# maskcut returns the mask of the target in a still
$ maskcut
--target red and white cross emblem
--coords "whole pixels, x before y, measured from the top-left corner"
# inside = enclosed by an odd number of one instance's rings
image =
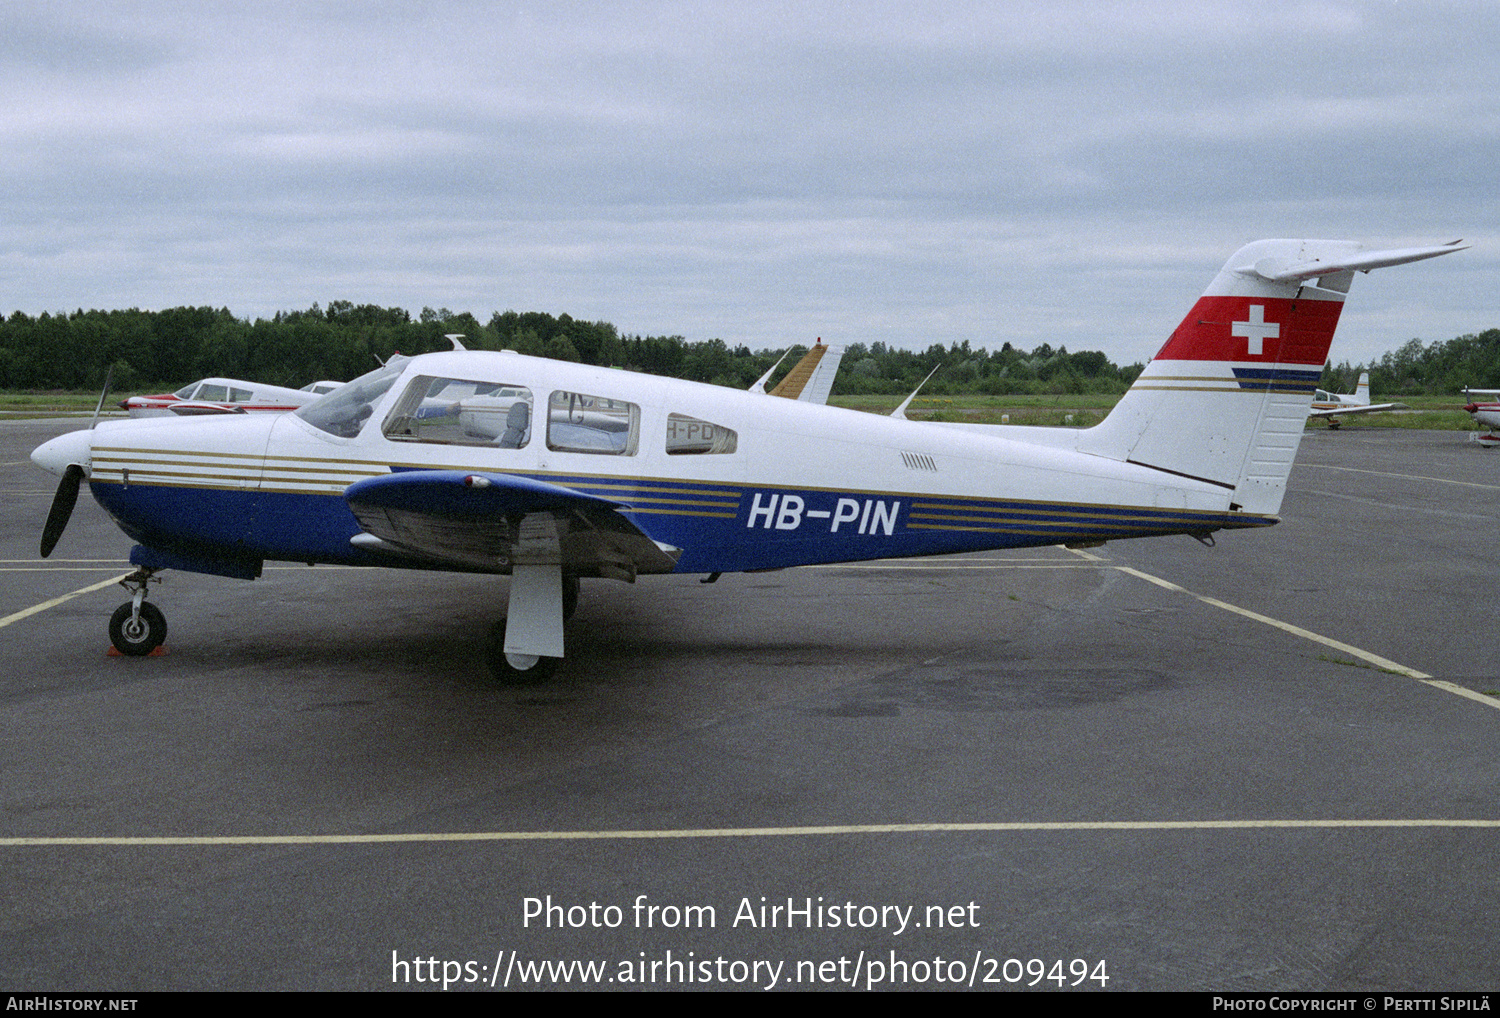
[[[1250,305],[1248,311],[1249,321],[1232,323],[1232,336],[1248,338],[1248,355],[1259,356],[1263,354],[1263,340],[1269,338],[1274,339],[1279,337],[1279,324],[1265,322],[1264,317],[1264,305]]]

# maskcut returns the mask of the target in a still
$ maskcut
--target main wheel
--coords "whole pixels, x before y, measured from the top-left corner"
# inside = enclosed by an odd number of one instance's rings
[[[138,618],[133,619],[133,607],[131,603],[122,604],[112,616],[109,626],[110,637],[113,644],[122,654],[130,656],[144,656],[149,654],[164,642],[167,634],[167,624],[163,614],[156,606],[148,602],[142,602]]]
[[[569,573],[564,573],[562,577],[562,591],[563,617],[565,622],[571,619],[577,608],[580,595],[580,582],[577,574]]]
[[[545,682],[553,676],[561,662],[560,658],[507,654],[504,649],[506,620],[502,618],[491,628],[486,648],[486,662],[493,675],[503,683],[514,685],[533,685]]]

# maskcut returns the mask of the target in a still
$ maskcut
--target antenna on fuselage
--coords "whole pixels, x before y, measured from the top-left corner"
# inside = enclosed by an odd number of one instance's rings
[[[773,365],[750,387],[749,391],[753,393],[766,394],[766,385],[770,377],[784,360],[791,350],[790,346]]]
[[[936,365],[916,388],[896,409],[891,412],[890,416],[897,419],[906,420],[905,411],[915,397],[935,373],[941,368],[942,364]]]
[[[456,351],[466,351],[466,347],[462,344],[461,340],[465,338],[465,334],[445,334],[445,338],[449,340],[452,345],[452,349]]]
[[[90,428],[91,431],[96,425],[111,387],[114,368],[114,364],[112,362],[108,369],[102,392],[92,418]]]

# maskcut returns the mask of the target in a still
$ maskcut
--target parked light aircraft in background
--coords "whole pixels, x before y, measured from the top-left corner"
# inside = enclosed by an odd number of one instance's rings
[[[1369,252],[1353,242],[1274,240],[1254,243],[1235,253],[1107,419],[1088,429],[913,422],[703,384],[498,352],[453,351],[397,358],[293,413],[109,422],[55,438],[33,451],[33,461],[62,478],[41,538],[43,557],[58,543],[82,482],[136,545],[129,556],[138,570],[124,581],[132,596],[111,619],[111,639],[124,653],[145,654],[164,640],[166,620],[145,594],[157,571],[174,568],[252,580],[268,560],[511,574],[507,617],[489,659],[502,676],[535,678],[549,674],[564,654],[564,622],[576,602],[579,576],[634,581],[640,574],[721,572],[1174,534],[1207,539],[1214,531],[1273,525],[1339,315],[1354,273],[1459,251],[1459,244]]]
[[[820,404],[827,403],[838,368],[845,351],[843,346],[823,346],[820,336],[816,342],[768,394]],[[751,392],[766,393],[765,385],[781,361],[779,359],[751,388]]]
[[[334,381],[314,382],[300,390],[239,380],[213,377],[199,380],[171,393],[130,397],[117,404],[133,417],[201,416],[222,414],[263,413],[283,413],[307,404],[342,384]]]
[[[1369,372],[1361,372],[1354,394],[1337,394],[1318,389],[1314,395],[1310,417],[1328,419],[1330,429],[1338,429],[1342,416],[1410,408],[1407,404],[1397,402],[1378,404],[1370,404]]]
[[[1500,443],[1500,436],[1495,429],[1500,429],[1500,402],[1495,402],[1495,397],[1500,396],[1500,390],[1492,389],[1466,389],[1463,393],[1468,401],[1463,409],[1471,415],[1475,422],[1489,429],[1485,432],[1475,434],[1473,439],[1486,449]],[[1473,399],[1476,395],[1489,397],[1488,401],[1483,402]]]

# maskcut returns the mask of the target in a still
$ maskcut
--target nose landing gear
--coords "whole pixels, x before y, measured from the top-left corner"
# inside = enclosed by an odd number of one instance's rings
[[[119,582],[131,595],[131,600],[117,608],[110,621],[109,631],[112,644],[121,654],[129,656],[144,656],[149,654],[164,642],[167,634],[167,625],[164,615],[156,606],[145,601],[148,583],[161,581],[154,577],[155,568],[142,567]]]

